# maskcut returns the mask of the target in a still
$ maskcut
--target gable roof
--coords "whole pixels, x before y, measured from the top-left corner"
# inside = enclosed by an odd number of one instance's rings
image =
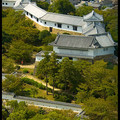
[[[99,34],[89,35],[91,36],[95,36],[96,39],[101,46],[102,47],[116,46],[118,44],[114,42],[111,35],[109,35],[111,34],[107,32],[105,33]]]
[[[40,8],[33,4],[29,3],[24,9],[26,11],[38,18],[40,18],[46,14],[47,12],[44,10]]]
[[[55,41],[49,44],[50,45],[62,47],[66,48],[77,49],[82,49],[80,48],[84,49],[92,47],[91,45],[92,45],[94,38],[94,36],[79,36],[75,35],[77,36],[73,35],[69,35],[61,34],[63,35],[58,35],[55,40]]]
[[[41,19],[46,21],[50,21],[59,23],[63,23],[73,25],[82,26],[86,23],[84,22],[82,17],[69,15],[54,13],[50,12],[46,12],[48,13],[44,15]]]
[[[103,16],[98,14],[95,12],[94,13],[94,9],[92,12],[88,14],[83,16],[83,20],[86,21],[103,21]]]
[[[86,35],[96,34],[105,33],[105,29],[103,25],[101,23],[97,24],[93,22],[93,23],[88,26],[87,27],[83,29],[83,34]]]

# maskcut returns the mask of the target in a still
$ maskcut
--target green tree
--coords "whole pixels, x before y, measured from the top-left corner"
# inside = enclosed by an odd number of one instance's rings
[[[96,98],[101,98],[105,99],[109,96],[112,96],[118,93],[114,91],[117,91],[115,86],[117,86],[117,73],[115,73],[115,69],[111,70],[110,69],[106,69],[107,63],[103,61],[98,61],[96,62],[95,63],[84,70],[83,69],[84,82],[82,83],[80,83],[78,91],[77,96],[76,96],[78,101],[83,102],[83,101],[91,96],[94,96]]]
[[[105,101],[105,100],[101,98],[97,98],[97,99],[93,97],[91,97],[85,101],[83,107],[84,110],[86,115],[89,116],[90,120],[115,120],[119,119],[117,117],[117,113],[113,111],[113,107],[110,101]]]
[[[72,4],[72,3],[69,2],[69,0],[54,0],[56,1],[52,1],[54,2],[49,6],[48,11],[53,12],[64,14],[76,13],[75,12],[75,8]]]
[[[50,57],[50,60],[48,64],[49,64],[49,77],[52,79],[53,83],[53,98],[54,96],[54,85],[56,80],[54,79],[56,79],[56,75],[58,70],[58,64],[57,57],[54,51],[53,52]]]
[[[47,37],[43,38],[42,43],[44,45],[48,45],[48,43],[50,43],[54,41],[56,37],[56,36],[57,35],[53,34],[49,36],[45,36]]]
[[[47,88],[48,90],[47,86],[48,80],[49,66],[48,63],[50,59],[50,57],[46,51],[44,58],[45,59],[42,59],[39,63],[37,67],[36,75],[39,76],[37,75],[43,74],[45,76],[46,86],[46,93],[48,96],[48,92]]]
[[[7,106],[11,106],[9,107],[11,108],[13,112],[17,111],[19,106],[17,100],[12,100],[7,102]]]
[[[79,82],[79,77],[77,76],[77,72],[73,64],[73,61],[72,61],[68,59],[70,58],[66,57],[60,62],[59,66],[60,65],[58,72],[57,79],[59,89],[60,87],[66,91],[67,90],[74,92],[76,91],[76,88]]]
[[[76,10],[76,11],[75,15],[83,17],[81,16],[86,15],[90,13],[93,9],[93,7],[89,6],[80,6],[82,7],[78,7]]]
[[[7,56],[2,55],[2,72],[8,73],[12,73],[15,69],[14,62],[15,61],[11,59],[6,57]]]
[[[7,41],[7,43],[11,42],[12,38],[12,36],[11,36],[4,31],[2,31],[2,44],[6,43]]]
[[[33,96],[34,98],[37,93],[38,95],[38,90],[35,88],[31,88],[31,92]]]
[[[14,60],[16,61],[14,62],[21,63],[21,61],[26,62],[30,62],[32,58],[31,56],[32,54],[32,47],[30,45],[26,44],[22,41],[18,40],[20,41],[14,40],[13,40],[11,44],[8,52],[7,55]]]
[[[19,29],[17,29],[14,35],[14,37],[15,39],[24,41],[26,43],[34,45],[40,45],[40,42],[39,37],[40,31],[36,29],[31,27],[21,26],[20,25]]]
[[[42,8],[43,9],[48,10],[49,4],[48,2],[42,1],[37,1],[36,3],[38,7]]]
[[[19,110],[21,111],[11,113],[7,119],[8,120],[27,120],[26,117],[26,111],[22,110]]]
[[[15,77],[15,75],[8,75],[4,76],[7,78],[2,82],[2,87],[4,91],[11,92],[15,92],[13,93],[18,94],[23,91],[23,86],[24,88],[23,83],[19,77]]]

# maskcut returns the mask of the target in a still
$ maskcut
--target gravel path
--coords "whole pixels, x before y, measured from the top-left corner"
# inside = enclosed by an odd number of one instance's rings
[[[41,83],[46,86],[46,83],[38,78],[34,76],[27,74],[26,73],[25,77],[32,79],[35,81],[38,81],[36,82]],[[53,89],[53,87],[48,84],[48,88],[49,88]],[[60,89],[56,88],[54,88],[55,91],[60,91]]]

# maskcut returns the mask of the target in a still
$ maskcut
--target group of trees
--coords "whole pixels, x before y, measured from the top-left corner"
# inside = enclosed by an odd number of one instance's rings
[[[118,90],[117,86],[118,84],[118,80],[117,76],[118,76],[117,66],[114,66],[111,70],[109,67],[107,63],[102,60],[100,61],[96,61],[93,65],[89,62],[81,60],[79,61],[72,61],[68,59],[70,58],[65,58],[60,62],[57,61],[56,58],[54,51],[50,56],[46,54],[44,59],[41,60],[38,65],[36,75],[44,74],[47,85],[47,81],[48,82],[53,85],[53,96],[54,94],[54,86],[60,88],[65,92],[72,93],[70,94],[75,95],[76,101],[78,103],[84,103],[83,109],[84,108],[85,110],[87,115],[92,119],[100,119],[98,120],[105,119],[117,119],[117,109],[118,103],[117,99],[118,95]],[[97,101],[102,101],[100,102]]]
[[[68,57],[64,58],[61,62],[58,62],[55,52],[53,52],[50,57],[47,52],[46,54],[45,52],[45,58],[40,61],[37,67],[36,75],[38,76],[42,74],[43,75],[44,75],[46,83],[46,88],[47,90],[47,85],[48,81],[52,86],[53,84],[53,97],[54,95],[54,86],[64,90],[72,93],[76,92],[76,86],[77,88],[79,81],[80,83],[80,77],[79,79],[80,75],[79,72],[76,70],[73,64],[73,61],[70,61]]]
[[[25,19],[25,17],[22,13],[21,11],[15,11],[12,9],[5,9],[7,10],[2,10],[2,53],[6,56],[8,56],[5,58],[10,58],[14,60],[17,63],[21,63],[22,60],[24,62],[22,63],[30,62],[33,50],[36,50],[35,47],[37,48],[37,46],[44,45],[46,46],[49,43],[55,40],[56,35],[52,34],[48,31],[46,30],[40,31],[34,26],[32,21],[28,19]]]
[[[69,110],[50,110],[50,111],[46,109],[40,108],[42,107],[30,106],[29,104],[29,106],[23,101],[19,102],[19,103],[15,100],[11,100],[13,101],[7,101],[6,105],[11,107],[9,109],[4,106],[2,106],[2,120],[54,120],[52,119],[57,120],[76,120],[78,119],[74,116],[76,115],[73,111]]]

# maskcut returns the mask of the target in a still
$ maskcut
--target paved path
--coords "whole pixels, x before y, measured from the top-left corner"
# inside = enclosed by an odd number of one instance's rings
[[[27,96],[26,99],[22,99],[26,97],[21,98],[23,97],[18,98],[20,97],[16,98],[18,97],[14,98],[13,99],[13,94],[2,93],[2,99],[15,100],[19,101],[18,102],[22,101],[26,101],[27,104],[30,104],[42,107],[44,107],[56,109],[60,109],[69,110],[70,109],[74,111],[75,112],[80,113],[84,110],[81,109],[81,107],[76,107],[68,105],[68,103],[64,103],[64,105],[57,104],[57,101],[51,101],[56,103],[52,104],[54,103],[49,103],[49,100],[48,103],[46,102],[45,103],[43,99],[43,102],[41,102],[33,100],[27,100]],[[44,100],[46,101],[48,100]]]
[[[21,69],[22,68],[27,68],[34,69],[35,65],[35,62],[34,64],[28,65],[19,65]]]

